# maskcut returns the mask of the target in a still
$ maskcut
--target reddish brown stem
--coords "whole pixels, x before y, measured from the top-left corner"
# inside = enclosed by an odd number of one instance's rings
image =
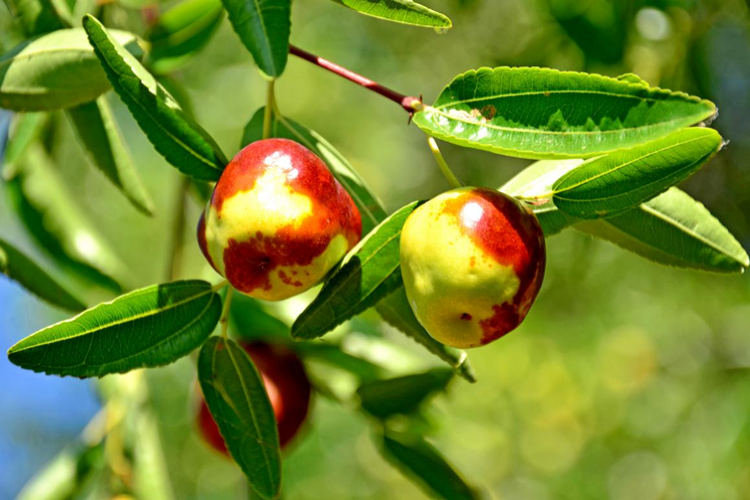
[[[395,91],[339,65],[315,55],[293,45],[290,45],[290,53],[296,56],[366,88],[398,104],[410,114],[414,112],[422,109],[421,99],[405,95]]]

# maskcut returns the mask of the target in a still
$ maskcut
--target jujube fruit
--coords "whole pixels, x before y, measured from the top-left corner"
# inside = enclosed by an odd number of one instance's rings
[[[261,376],[277,421],[280,445],[284,447],[296,436],[308,416],[311,396],[311,386],[303,365],[299,358],[292,352],[282,346],[257,342],[253,343],[239,342],[253,361]],[[226,444],[207,406],[205,400],[201,397],[197,418],[200,433],[206,442],[214,449],[228,456]]]
[[[516,328],[524,320],[542,285],[546,259],[543,233],[538,221],[530,209],[512,197],[486,188],[466,187],[443,193],[416,209],[408,218],[403,228],[400,245],[401,268],[407,297],[418,320],[434,338],[444,344],[461,348],[475,347],[494,341]]]
[[[298,143],[284,139],[268,139],[253,143],[241,150],[226,167],[199,222],[198,239],[201,250],[216,271],[226,277],[232,286],[243,293],[264,300],[281,300],[298,294],[317,284],[336,263],[358,242],[361,236],[361,220],[359,212],[350,196],[334,177],[320,158]]]

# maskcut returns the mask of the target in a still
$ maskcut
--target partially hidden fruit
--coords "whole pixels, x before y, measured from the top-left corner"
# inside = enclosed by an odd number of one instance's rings
[[[201,250],[216,271],[224,276],[240,292],[264,300],[281,300],[298,294],[317,284],[336,263],[358,242],[361,236],[361,217],[349,194],[335,179],[322,160],[300,144],[286,139],[268,139],[253,143],[241,150],[227,166],[216,186],[198,226],[198,239]]]
[[[252,359],[262,378],[277,421],[280,444],[283,448],[296,436],[308,416],[311,396],[311,386],[302,363],[294,353],[281,346],[257,342],[253,343],[239,342]],[[227,447],[211,414],[204,399],[201,397],[197,418],[199,430],[205,441],[214,449],[228,456]]]
[[[400,245],[401,268],[407,297],[418,320],[434,338],[444,344],[461,348],[475,347],[494,341],[517,327],[524,319],[538,294],[543,279],[546,257],[542,230],[533,212],[514,198],[490,189],[466,187],[444,193],[421,206],[410,215],[403,228]]]

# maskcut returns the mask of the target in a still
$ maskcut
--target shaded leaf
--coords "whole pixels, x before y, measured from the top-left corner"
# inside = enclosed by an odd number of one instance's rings
[[[446,346],[433,339],[417,320],[408,302],[402,281],[400,286],[388,296],[377,304],[375,308],[385,321],[423,346],[430,352],[451,366],[457,375],[472,383],[476,381],[473,369],[469,362],[467,352]]]
[[[231,455],[247,477],[252,487],[262,498],[270,499],[278,497],[281,485],[281,456],[276,419],[261,377],[253,363],[244,350],[231,340],[219,337],[211,337],[201,349],[198,361],[198,375],[205,400]]]
[[[148,55],[151,61],[150,68],[157,73],[169,73],[182,67],[207,44],[218,28],[223,17],[224,9],[220,0],[187,0],[177,5],[160,16],[156,24],[150,28],[144,38],[152,44]]]
[[[390,216],[374,229],[347,254],[338,268],[324,285],[318,295],[298,317],[292,326],[291,333],[294,339],[313,339],[324,335],[343,322],[373,306],[401,284],[400,263],[400,234],[406,220],[417,207],[420,202],[412,202]]]
[[[249,339],[265,338],[271,337],[288,339],[290,329],[288,325],[271,314],[265,309],[260,301],[245,295],[240,294],[236,294],[232,301],[231,314],[231,318],[234,324],[234,331],[241,337]]]
[[[45,113],[19,113],[12,118],[12,123],[9,140],[6,148],[4,152],[2,175],[4,179],[9,180],[15,175],[16,163],[23,155],[30,144],[36,141],[40,136],[45,127],[48,122],[48,115]]]
[[[583,218],[598,218],[614,215],[635,207],[689,177],[719,151],[723,144],[722,139],[715,130],[706,128],[691,128],[675,132],[663,138],[629,149],[587,161],[560,177],[553,186],[553,201],[558,208],[573,216]]]
[[[54,375],[84,377],[99,377],[113,373],[122,373],[138,368],[166,365],[186,355],[202,344],[215,328],[221,314],[221,299],[208,282],[200,281],[180,281],[144,288],[119,297],[113,301],[101,304],[73,318],[45,328],[17,343],[8,352],[9,361],[23,368]]]
[[[242,42],[251,54],[259,69],[268,77],[275,78],[280,77],[286,66],[288,56],[291,25],[291,0],[222,0],[232,26]]]
[[[409,414],[416,411],[432,396],[437,392],[445,390],[453,375],[453,370],[447,369],[434,369],[424,373],[383,380],[376,380],[362,384],[357,391],[363,409],[377,418],[384,419],[396,414]]]
[[[156,81],[135,58],[124,49],[95,18],[88,15],[84,18],[83,24],[103,68],[115,90],[125,103],[139,125],[159,153],[170,163],[182,172],[199,180],[218,180],[227,161],[220,149],[207,133],[183,113],[176,102]]]
[[[393,431],[386,431],[382,437],[382,449],[386,458],[398,468],[416,480],[428,494],[435,495],[446,500],[472,500],[478,498],[477,494],[437,450],[420,436],[409,433],[397,433]]]
[[[86,306],[73,294],[67,290],[31,259],[9,243],[0,238],[0,272],[17,282],[26,289],[51,304],[73,311],[83,310]]]
[[[22,111],[51,110],[69,107],[93,100],[110,88],[108,81],[100,66],[83,30],[79,28],[56,31],[24,42],[11,50],[0,58],[0,107]],[[134,61],[143,54],[137,43],[135,36],[127,32],[112,30],[112,37]]]
[[[322,159],[327,165],[335,177],[349,193],[361,214],[362,220],[362,234],[366,235],[388,216],[380,202],[357,172],[341,154],[326,140],[316,132],[295,121],[285,117],[281,121],[275,113],[272,131],[273,137],[290,139],[302,144]],[[241,148],[262,138],[263,123],[265,107],[258,109],[244,129]]]
[[[133,163],[130,152],[125,143],[111,108],[105,96],[101,96],[95,101],[83,104],[67,110],[69,116],[80,142],[96,167],[103,172],[110,181],[119,188],[132,204],[140,211],[148,215],[153,215],[154,204],[144,186],[140,176]]]
[[[341,346],[328,344],[309,342],[306,342],[293,345],[294,350],[306,359],[315,359],[346,371],[356,376],[362,381],[368,381],[377,379],[381,377],[383,371],[381,367],[367,360],[348,353],[342,350]]]
[[[365,15],[409,25],[438,28],[452,28],[452,23],[448,17],[411,0],[333,0],[333,1]]]
[[[717,113],[713,103],[680,93],[592,74],[559,71],[540,68],[517,68],[501,67],[496,69],[484,68],[457,76],[442,92],[434,104],[414,116],[414,122],[427,133],[450,143],[516,157],[538,159],[587,158],[626,148],[667,135],[671,132],[712,118]]]
[[[742,272],[750,264],[747,253],[727,229],[700,203],[675,187],[634,209],[619,216],[601,220],[587,221],[575,227],[581,231],[606,240],[658,263],[680,267],[727,273]]]
[[[27,36],[34,36],[62,29],[66,27],[55,9],[53,3],[49,0],[6,0],[6,4],[15,18],[23,28],[24,32]]]

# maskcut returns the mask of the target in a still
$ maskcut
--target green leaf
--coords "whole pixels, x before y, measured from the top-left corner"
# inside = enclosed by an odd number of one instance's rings
[[[22,43],[0,58],[0,107],[22,111],[51,110],[69,107],[93,100],[110,88],[110,86],[82,29],[76,28],[56,31]],[[126,47],[131,58],[142,55],[142,51],[138,46],[134,35],[126,32],[112,30],[112,38]]]
[[[315,359],[348,372],[356,376],[362,381],[368,381],[381,378],[383,374],[383,369],[379,366],[365,359],[353,355],[342,350],[341,346],[329,344],[311,342],[297,343],[293,347],[296,352],[306,359]]]
[[[32,478],[19,493],[15,500],[67,500],[75,498],[83,498],[85,493],[97,474],[105,468],[106,460],[103,443],[92,445],[77,444],[68,446],[39,471]]]
[[[51,304],[73,311],[83,310],[86,306],[73,294],[67,290],[38,265],[14,246],[0,238],[0,272],[17,282],[26,289]]]
[[[540,198],[549,195],[555,182],[563,175],[580,165],[584,160],[541,160],[533,163],[502,186],[499,190],[507,194],[527,199]],[[553,200],[540,200],[536,202],[531,202],[530,206],[541,224],[545,237],[549,237],[576,223],[579,219],[558,210]]]
[[[11,12],[19,22],[27,36],[34,36],[62,29],[66,27],[55,9],[53,3],[49,0],[5,0]]]
[[[425,27],[442,28],[452,28],[452,23],[448,17],[411,0],[333,0],[333,1],[365,15],[409,25]]]
[[[95,101],[83,104],[67,110],[69,116],[80,142],[94,164],[115,186],[119,188],[132,204],[143,213],[149,215],[153,214],[154,205],[144,186],[139,174],[132,161],[131,156],[115,118],[112,110],[105,96],[101,96]]]
[[[235,294],[232,303],[231,314],[231,318],[234,324],[234,331],[241,337],[251,339],[274,337],[278,339],[282,338],[288,339],[290,329],[288,325],[268,312],[266,310],[261,302],[257,300],[242,294]]]
[[[477,494],[437,450],[420,436],[410,433],[398,433],[387,430],[382,437],[382,441],[384,456],[395,466],[416,480],[428,494],[435,495],[446,500],[473,500],[479,498]]]
[[[400,235],[404,224],[409,216],[418,206],[420,202],[413,202],[394,213],[374,229],[352,249],[342,261],[339,267],[327,281],[318,295],[298,317],[292,326],[291,332],[293,339],[314,339],[322,336],[343,322],[373,306],[399,286],[401,282],[400,265]]]
[[[152,70],[157,73],[167,73],[177,70],[187,63],[207,44],[218,28],[222,21],[224,9],[220,0],[188,0],[177,5],[160,16],[157,22],[146,34],[145,39],[151,43],[151,49],[149,55]]]
[[[712,118],[717,113],[714,103],[684,94],[596,75],[539,68],[515,68],[501,67],[496,69],[484,68],[457,76],[442,92],[434,104],[414,116],[414,122],[427,133],[450,143],[516,157],[538,159],[588,158],[629,147],[664,136],[671,132]]]
[[[588,219],[612,216],[637,206],[663,192],[670,187],[686,179],[713,157],[722,148],[722,138],[715,130],[706,128],[691,128],[675,132],[666,137],[626,150],[587,161],[559,178],[553,186],[553,201],[559,209],[573,216]]]
[[[433,339],[417,320],[408,302],[402,281],[400,287],[376,305],[376,310],[386,322],[411,338],[454,369],[457,375],[472,383],[476,381],[473,369],[469,362],[467,352],[446,346]]]
[[[39,143],[34,143],[28,147],[26,154],[17,162],[16,175],[7,185],[11,202],[30,233],[48,253],[60,262],[118,292],[131,281],[127,267],[93,225],[75,200],[74,196],[67,188],[51,159]]]
[[[363,409],[377,418],[384,419],[396,414],[406,415],[416,412],[425,402],[429,398],[438,392],[445,390],[453,375],[453,370],[447,369],[434,369],[424,373],[383,380],[378,380],[365,383],[360,386],[357,391]]]
[[[10,139],[4,154],[2,173],[3,178],[8,180],[14,177],[18,161],[24,154],[28,147],[38,139],[48,122],[48,115],[45,113],[19,113],[12,120],[12,125],[10,133]]]
[[[119,297],[113,301],[101,304],[73,318],[43,329],[15,344],[8,352],[9,361],[23,368],[54,375],[84,377],[99,377],[114,373],[122,373],[138,368],[166,365],[188,354],[203,343],[215,328],[221,314],[221,299],[208,282],[200,281],[180,281],[144,288]]]
[[[316,132],[288,118],[280,119],[274,113],[273,131],[273,137],[284,138],[296,141],[308,148],[325,162],[335,177],[349,193],[360,212],[362,219],[362,234],[367,234],[376,226],[386,218],[387,214],[379,201],[357,172],[341,154],[326,140]],[[244,130],[241,148],[262,138],[263,123],[265,106],[256,112]]]
[[[289,41],[291,26],[291,0],[222,0],[230,21],[235,31],[252,56],[259,69],[268,77],[277,78],[283,73],[288,59]]]
[[[183,173],[199,180],[217,181],[227,161],[224,155],[208,133],[186,116],[172,97],[156,81],[135,58],[124,49],[95,18],[88,15],[83,20],[84,27],[106,74],[115,90],[127,106],[136,121],[159,153],[170,163]]]
[[[659,196],[617,217],[585,222],[576,226],[581,231],[606,240],[658,263],[680,267],[727,273],[743,272],[750,264],[747,252],[725,227],[700,203],[679,189],[672,188]]]
[[[198,361],[198,375],[205,400],[231,455],[247,477],[253,489],[264,499],[277,498],[281,485],[281,457],[277,425],[273,410],[260,375],[246,352],[233,341],[219,337],[211,337],[201,349]]]

